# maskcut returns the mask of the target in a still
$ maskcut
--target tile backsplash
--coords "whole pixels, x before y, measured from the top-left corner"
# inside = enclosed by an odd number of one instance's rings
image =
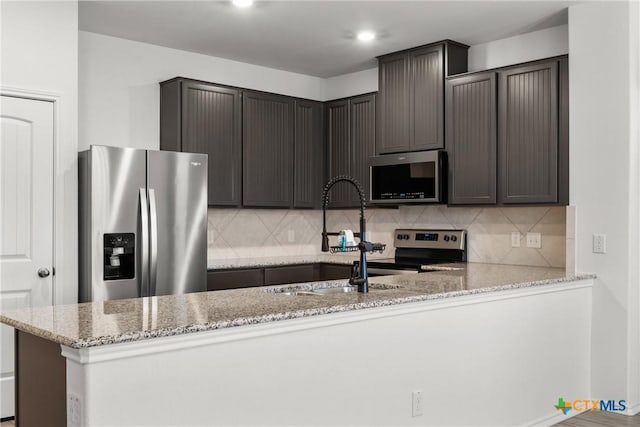
[[[388,244],[383,257],[393,257],[393,230],[397,228],[439,228],[448,229],[459,228],[468,230],[468,259],[472,262],[479,262],[522,265],[565,267],[566,251],[566,207],[487,207],[403,206],[397,209],[366,209],[368,240]],[[220,209],[209,209],[208,259],[250,258],[254,257],[309,255],[320,254],[322,222],[322,211],[314,210]],[[359,230],[359,210],[348,210],[331,210],[327,212],[327,226],[330,231],[345,229]],[[526,248],[526,232],[541,232],[541,249]],[[519,232],[521,236],[521,247],[512,248],[511,241],[512,232]]]

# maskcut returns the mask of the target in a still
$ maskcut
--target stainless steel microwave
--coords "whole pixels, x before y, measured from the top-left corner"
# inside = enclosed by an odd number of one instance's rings
[[[374,156],[370,158],[370,199],[372,203],[391,204],[418,203],[446,203],[446,193],[447,159],[445,151],[439,150],[437,151],[428,151]]]

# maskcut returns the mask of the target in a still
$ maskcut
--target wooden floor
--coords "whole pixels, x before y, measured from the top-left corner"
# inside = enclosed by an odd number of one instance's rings
[[[609,427],[627,427],[631,426],[636,427],[640,427],[640,413],[632,417],[610,412],[592,411],[587,411],[557,424],[554,426],[577,427],[600,427],[604,426]]]
[[[15,427],[15,421],[13,420],[9,421],[7,421],[0,423],[0,427]]]

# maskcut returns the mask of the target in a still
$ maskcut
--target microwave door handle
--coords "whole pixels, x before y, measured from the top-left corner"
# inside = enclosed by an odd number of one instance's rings
[[[158,252],[158,226],[157,209],[155,193],[154,189],[149,189],[150,221],[150,296],[156,296]]]
[[[149,293],[149,214],[147,194],[145,188],[140,188],[139,191],[140,218],[141,232],[140,247],[139,251],[141,260],[140,264],[139,281],[140,286],[139,293],[140,297],[146,297]]]

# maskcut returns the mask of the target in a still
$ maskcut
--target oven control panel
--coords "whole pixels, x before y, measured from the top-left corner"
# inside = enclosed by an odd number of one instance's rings
[[[435,249],[451,249],[464,250],[466,243],[466,230],[444,230],[422,229],[396,229],[394,232],[394,246],[397,248],[412,248]]]

